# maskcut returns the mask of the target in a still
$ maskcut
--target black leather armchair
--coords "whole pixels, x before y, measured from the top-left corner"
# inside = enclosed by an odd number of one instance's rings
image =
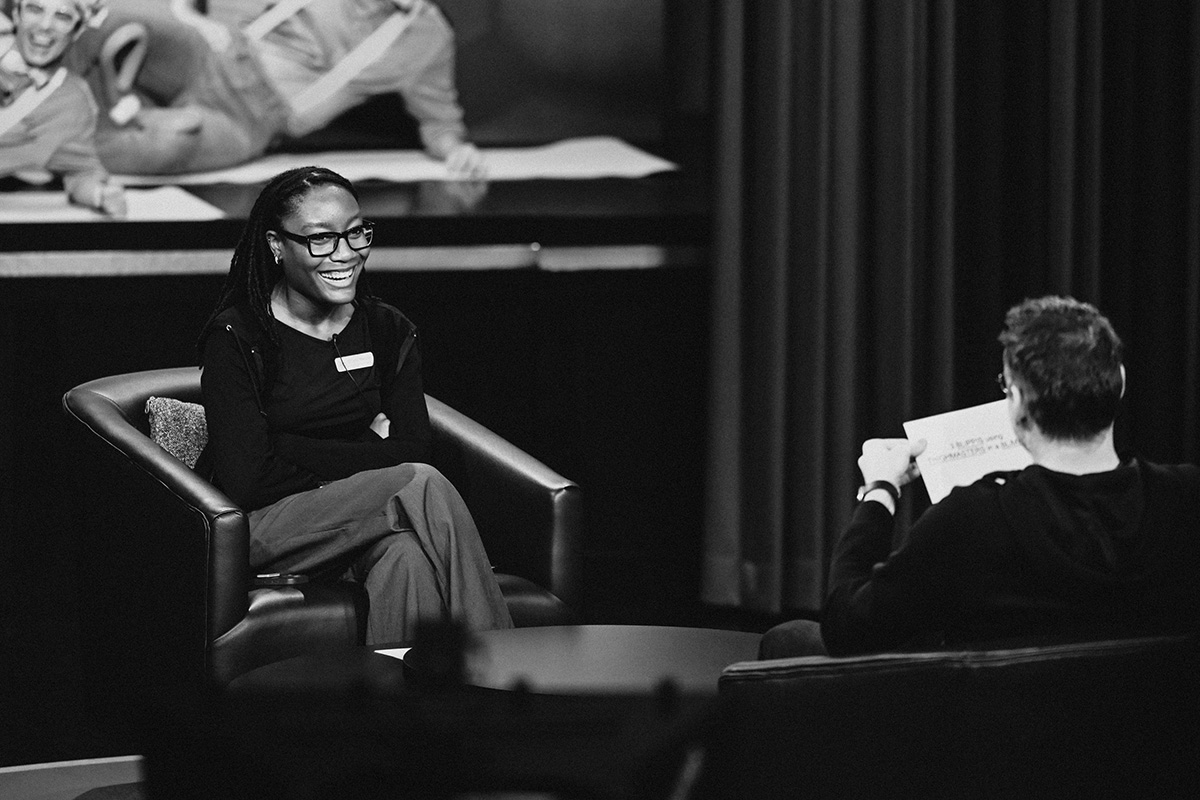
[[[278,586],[257,585],[248,565],[248,516],[215,486],[151,440],[145,406],[151,396],[200,403],[199,369],[171,368],[101,378],[69,390],[62,399],[65,412],[84,427],[78,443],[87,450],[73,459],[78,475],[71,495],[83,543],[81,586],[85,648],[93,679],[151,685],[213,681],[221,685],[257,666],[304,653],[363,642],[365,596],[356,584],[309,582]],[[427,398],[434,438],[434,464],[457,486],[475,518],[516,625],[561,624],[572,621],[580,598],[581,498],[579,487],[494,433],[433,398]]]
[[[701,798],[946,797],[1200,797],[1200,677],[1197,639],[1181,636],[1068,643],[998,650],[889,654],[839,658],[816,656],[740,663],[726,667],[720,679],[721,719],[711,744]]]

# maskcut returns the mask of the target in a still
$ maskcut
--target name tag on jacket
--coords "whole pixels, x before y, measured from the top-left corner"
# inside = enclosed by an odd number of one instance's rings
[[[374,363],[373,353],[369,351],[361,353],[348,355],[341,357],[335,357],[334,360],[338,372],[346,372],[371,367]]]

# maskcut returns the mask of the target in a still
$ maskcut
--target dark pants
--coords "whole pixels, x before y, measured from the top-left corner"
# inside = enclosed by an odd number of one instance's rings
[[[285,498],[250,515],[250,562],[255,569],[309,574],[319,578],[348,576],[364,584],[370,603],[367,630],[367,643],[412,642],[419,621],[452,618],[472,630],[512,628],[511,618],[473,521],[459,493],[437,469],[424,464],[403,464],[369,471]]]

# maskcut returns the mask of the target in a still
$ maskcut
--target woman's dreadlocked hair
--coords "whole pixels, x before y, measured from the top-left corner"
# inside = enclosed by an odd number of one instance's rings
[[[335,185],[344,188],[357,200],[359,196],[350,181],[332,170],[316,166],[306,166],[285,171],[271,178],[260,193],[251,211],[230,262],[230,269],[213,312],[204,326],[198,344],[201,353],[214,321],[225,309],[246,302],[271,345],[278,345],[278,335],[271,324],[271,292],[283,275],[282,266],[276,263],[266,235],[268,230],[278,230],[284,217],[293,212],[307,193],[318,186]],[[372,299],[364,271],[357,284],[357,299],[368,302]]]

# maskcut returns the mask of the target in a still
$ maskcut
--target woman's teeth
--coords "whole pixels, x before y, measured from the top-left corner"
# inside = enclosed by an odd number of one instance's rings
[[[348,269],[350,270],[322,272],[318,273],[322,278],[330,282],[343,282],[349,279],[353,274],[353,269]]]

